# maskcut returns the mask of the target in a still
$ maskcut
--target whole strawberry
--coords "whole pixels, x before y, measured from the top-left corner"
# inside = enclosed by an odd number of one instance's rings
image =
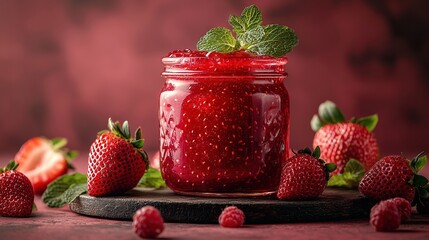
[[[426,156],[421,153],[414,158],[414,159],[410,161],[399,155],[393,155],[384,157],[373,166],[363,177],[359,185],[359,191],[367,197],[377,200],[385,200],[390,198],[401,197],[411,202],[415,199],[416,191],[417,190],[417,196],[425,197],[427,195],[427,191],[424,187],[428,181],[425,177],[417,174],[424,166],[427,160]]]
[[[376,140],[372,133],[378,121],[378,116],[374,115],[358,119],[353,118],[349,121],[346,121],[343,115],[334,103],[330,101],[326,101],[319,106],[319,115],[314,115],[311,121],[311,127],[316,133],[313,140],[313,147],[319,146],[322,152],[321,156],[326,162],[335,163],[338,167],[332,174],[342,174],[347,163],[351,159],[358,160],[363,166],[366,171],[370,169],[379,158],[379,148]]]
[[[32,212],[33,205],[34,199],[34,195],[33,188],[29,179],[25,175],[15,169],[19,166],[12,160],[6,167],[0,170],[0,215],[8,217],[25,217],[29,216]]]
[[[285,163],[282,169],[280,185],[277,193],[277,197],[282,200],[312,199],[318,197],[325,189],[327,180],[329,179],[329,173],[335,170],[336,165],[332,163],[326,164],[323,160],[319,159],[320,155],[320,150],[317,146],[313,153],[309,148],[300,151],[294,156],[288,159]]]
[[[135,187],[139,181],[149,165],[148,157],[145,151],[142,149],[144,142],[141,138],[141,131],[139,127],[136,131],[135,138],[132,139],[127,121],[124,122],[121,129],[119,122],[114,123],[109,118],[108,125],[110,131],[102,131],[91,146],[88,161],[88,194],[92,196],[119,195]]]

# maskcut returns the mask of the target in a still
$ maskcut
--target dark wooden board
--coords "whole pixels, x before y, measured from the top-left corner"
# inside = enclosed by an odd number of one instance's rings
[[[308,201],[281,201],[271,197],[239,198],[216,198],[198,197],[178,195],[167,189],[154,191],[138,189],[135,189],[122,196],[102,197],[93,197],[86,195],[82,195],[70,204],[70,209],[75,212],[81,214],[96,217],[114,219],[122,219],[131,220],[134,213],[140,208],[147,205],[151,205],[159,209],[163,217],[166,222],[195,223],[217,223],[217,219],[222,210],[227,206],[234,205],[243,210],[246,216],[246,223],[272,223],[295,222],[309,222],[335,220],[358,218],[364,218],[369,216],[369,212],[374,203],[368,199],[361,196],[358,191],[347,190],[327,189],[319,199]]]

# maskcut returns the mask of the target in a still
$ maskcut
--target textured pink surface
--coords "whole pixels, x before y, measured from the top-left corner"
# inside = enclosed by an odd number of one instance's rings
[[[311,145],[313,135],[309,122],[319,103],[327,99],[337,102],[347,116],[360,116],[379,112],[380,124],[375,131],[380,143],[382,153],[391,153],[429,151],[426,139],[429,128],[428,92],[429,82],[429,44],[427,31],[429,23],[428,2],[419,0],[404,1],[394,0],[361,1],[357,0],[313,2],[288,0],[256,1],[117,1],[84,1],[70,0],[12,1],[0,0],[0,115],[2,119],[0,126],[0,152],[8,151],[15,152],[26,139],[38,135],[69,137],[71,147],[87,151],[97,132],[106,127],[108,116],[120,120],[129,119],[133,127],[141,124],[148,149],[156,149],[158,145],[158,95],[163,83],[161,58],[174,49],[194,48],[197,41],[209,28],[216,26],[226,26],[229,14],[239,14],[246,5],[257,3],[263,12],[264,24],[273,23],[287,24],[295,29],[300,39],[298,47],[290,54],[287,69],[290,77],[285,81],[291,96],[291,146],[298,149]]]

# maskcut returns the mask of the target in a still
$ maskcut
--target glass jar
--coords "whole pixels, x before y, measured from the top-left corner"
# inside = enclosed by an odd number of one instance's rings
[[[163,75],[166,79],[160,95],[160,162],[162,175],[168,187],[179,194],[206,196],[257,196],[273,194],[277,191],[280,179],[282,162],[289,156],[289,97],[283,81],[286,75],[284,69],[287,59],[252,55],[242,52],[226,54],[185,51],[169,55],[162,59],[165,68]]]

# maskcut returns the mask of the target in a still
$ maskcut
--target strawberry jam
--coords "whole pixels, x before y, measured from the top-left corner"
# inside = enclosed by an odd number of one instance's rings
[[[282,162],[288,157],[289,141],[289,98],[283,80],[286,75],[283,68],[288,59],[254,55],[244,52],[237,52],[229,54],[184,50],[171,52],[163,61],[165,68],[163,75],[166,79],[160,95],[160,132],[161,138],[160,155],[161,171],[167,185],[174,191],[182,194],[208,196],[255,196],[275,193],[279,184]]]

